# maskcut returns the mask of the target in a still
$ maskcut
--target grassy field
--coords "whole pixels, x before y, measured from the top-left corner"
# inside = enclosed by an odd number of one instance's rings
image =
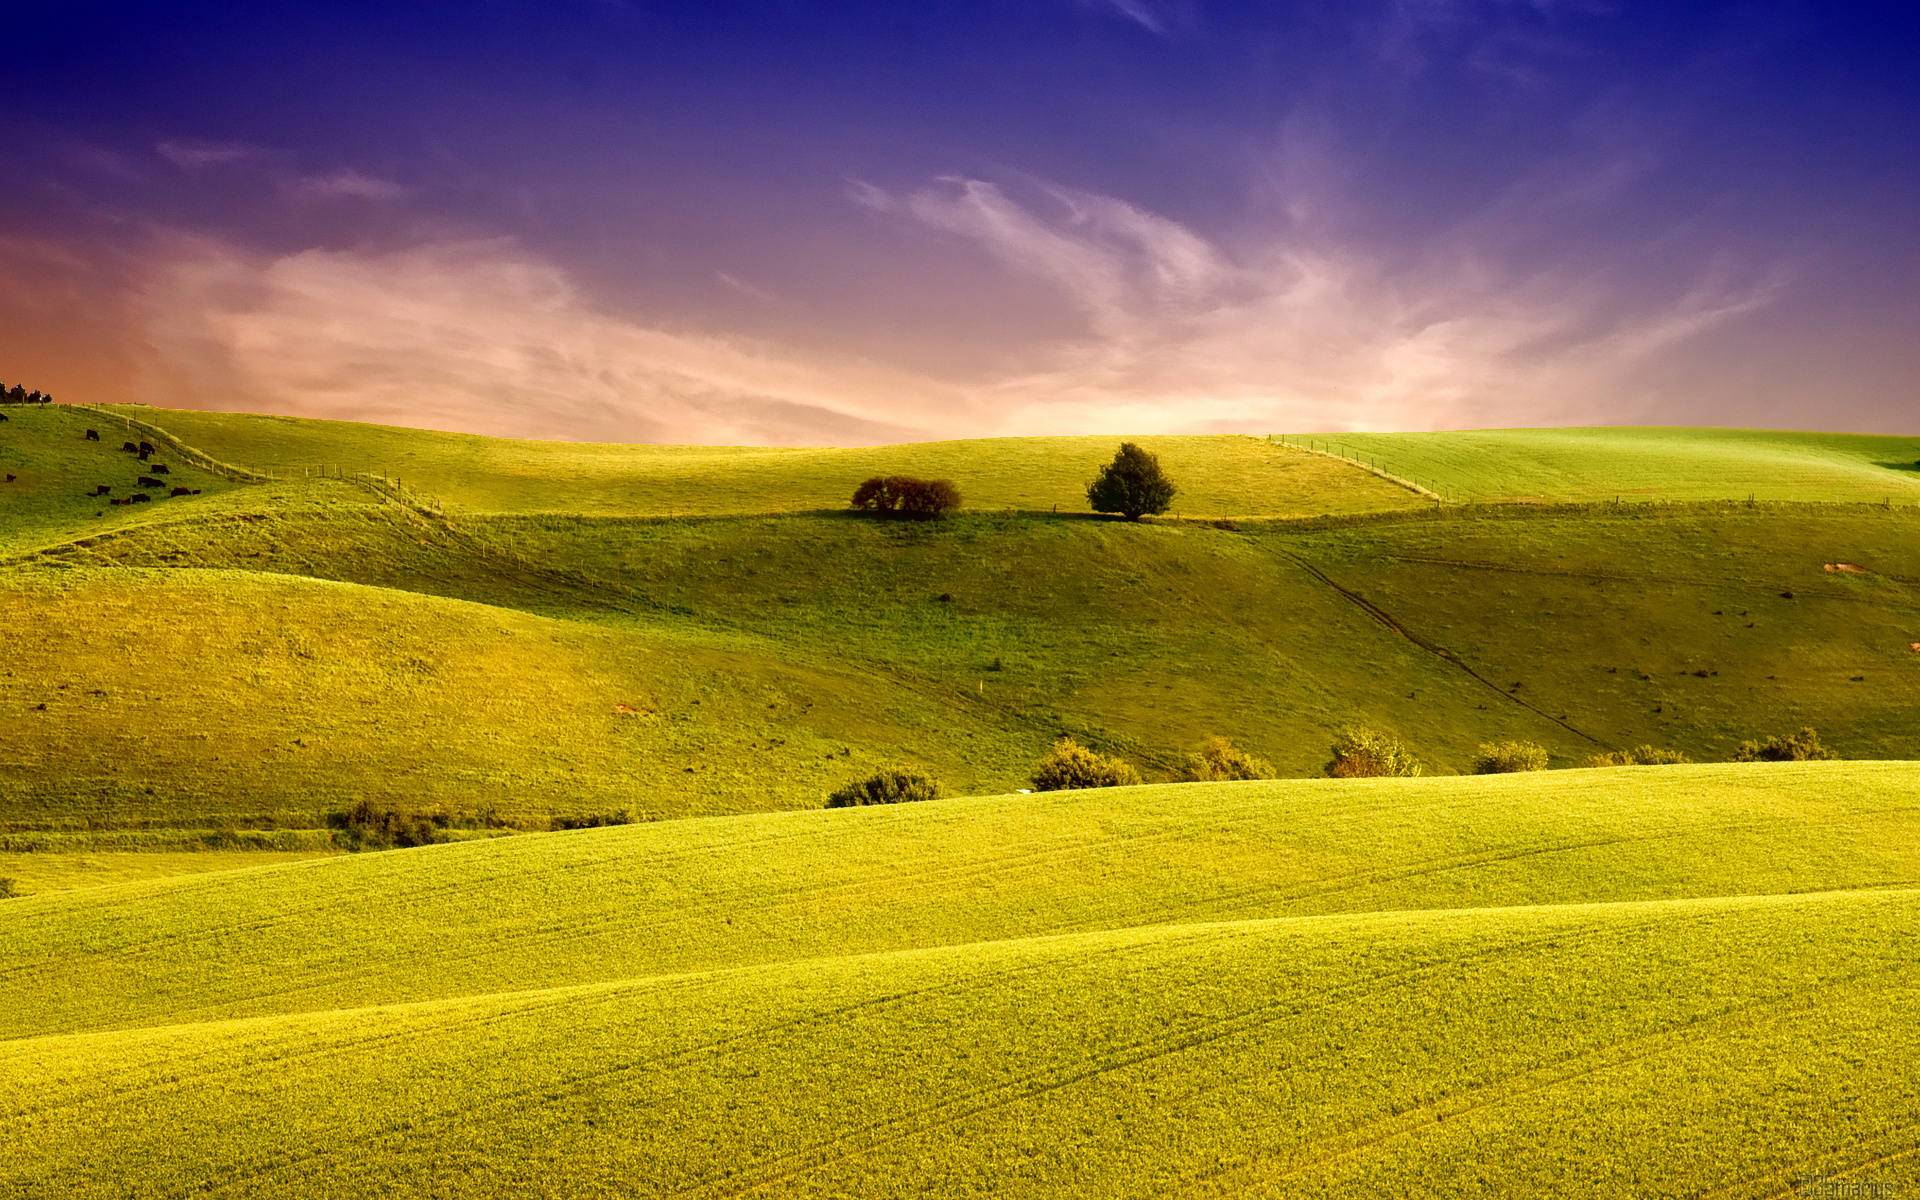
[[[956,480],[971,508],[1084,513],[1084,485],[1112,455],[1118,439],[1099,437],[1010,438],[843,449],[630,445],[521,441],[350,423],[195,411],[132,409],[221,458],[286,473],[326,466],[398,477],[408,486],[468,512],[670,516],[756,514],[845,508],[854,486],[870,475],[901,473]],[[1181,483],[1174,513],[1183,516],[1297,516],[1418,509],[1431,503],[1414,492],[1353,466],[1242,436],[1141,438]]]
[[[45,635],[23,640],[0,686],[0,710],[17,715],[0,769],[0,826],[15,829],[309,826],[358,795],[537,822],[550,812],[628,811],[640,818],[813,806],[844,779],[892,760],[922,762],[960,792],[1018,787],[1047,743],[1063,729],[1122,752],[1162,779],[1206,736],[1227,733],[1294,775],[1317,774],[1335,730],[1354,720],[1398,729],[1436,771],[1466,770],[1477,743],[1501,736],[1538,740],[1569,766],[1600,750],[1650,741],[1721,759],[1742,739],[1812,723],[1851,758],[1914,756],[1920,691],[1920,515],[1876,510],[1690,509],[1431,519],[1299,530],[966,517],[929,530],[822,516],[690,523],[502,517],[447,529],[388,508],[151,526],[53,560],[77,565],[0,575],[0,620]]]
[[[1898,439],[1631,430],[1412,436],[1379,444],[1495,504],[1439,504],[1346,462],[1253,438],[1157,439],[1191,520],[1089,520],[1078,493],[1113,439],[1036,439],[834,451],[542,445],[315,422],[132,409],[201,494],[127,509],[80,495],[131,463],[101,414],[52,409],[0,425],[0,679],[0,874],[18,895],[0,913],[0,1195],[166,1195],[1785,1195],[1823,1181],[1920,1187],[1911,1090],[1920,986],[1920,767],[1909,761],[1690,766],[1462,777],[1480,741],[1537,740],[1557,767],[1646,741],[1724,760],[1740,740],[1812,724],[1848,759],[1920,758],[1920,506],[1874,493],[1915,483]],[[1396,730],[1435,778],[1170,785],[1202,738],[1224,733],[1296,777],[1319,774],[1335,731],[1352,722]],[[935,525],[875,523],[836,511],[857,479],[884,470],[954,476],[972,507]],[[1061,732],[1138,763],[1151,785],[1103,792],[1009,795]],[[327,820],[362,799],[449,815],[453,842],[385,853],[340,853]],[[925,766],[964,798],[881,809],[821,810],[831,787],[893,761]],[[539,834],[556,815],[631,818],[617,827]]]
[[[706,1195],[926,1195],[1779,1194],[1806,1176],[1915,1182],[1909,1087],[1916,1032],[1896,1015],[1920,1000],[1915,773],[1910,763],[1617,769],[1520,778],[1195,785],[670,823],[434,847],[40,896],[0,904],[0,1139],[0,1184],[25,1196],[221,1190],[268,1195],[680,1193]]]
[[[1502,430],[1399,434],[1334,434],[1310,439],[1338,453],[1376,462],[1382,469],[1428,481],[1451,499],[1470,501],[1572,502],[1641,501],[1757,500],[1920,504],[1920,437],[1670,428],[1592,428],[1580,429]]]

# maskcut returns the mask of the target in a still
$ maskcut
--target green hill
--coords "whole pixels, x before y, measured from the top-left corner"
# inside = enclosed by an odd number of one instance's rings
[[[1435,772],[1467,770],[1479,742],[1513,736],[1543,743],[1561,766],[1616,747],[1650,742],[1721,759],[1741,740],[1812,723],[1849,758],[1914,756],[1920,661],[1920,508],[1859,505],[1448,506],[1298,520],[1119,522],[976,510],[934,525],[876,523],[833,513],[694,518],[475,513],[407,502],[352,474],[257,482],[209,477],[206,494],[97,518],[25,475],[12,499],[52,496],[66,506],[46,522],[7,524],[12,567],[0,570],[0,621],[24,631],[0,684],[10,748],[0,759],[0,853],[53,844],[95,851],[224,844],[203,830],[310,830],[358,798],[447,811],[466,821],[541,828],[550,814],[631,813],[636,819],[813,806],[838,782],[893,760],[923,763],[959,792],[1019,787],[1046,744],[1063,731],[1130,757],[1152,778],[1173,779],[1200,740],[1225,733],[1294,775],[1318,774],[1335,730],[1355,721],[1398,730]],[[80,438],[89,414],[57,409],[0,428],[21,462],[120,454]],[[1317,463],[1349,480],[1384,481],[1323,457],[1230,438],[1193,440],[1230,476],[1239,453]],[[553,490],[567,481],[520,444],[421,434],[427,446],[473,444]],[[258,436],[331,437],[360,427],[218,416],[204,419]],[[953,443],[978,459],[1000,443]],[[1311,508],[1327,498],[1312,490],[1285,503]],[[0,862],[0,875],[57,876]]]
[[[463,512],[689,516],[844,509],[855,485],[870,475],[899,473],[956,479],[970,508],[1084,513],[1086,483],[1111,456],[1118,439],[1099,437],[1006,438],[843,449],[630,445],[525,441],[340,422],[199,411],[124,408],[113,410],[160,424],[222,459],[284,474],[331,469],[388,475]],[[1141,437],[1182,485],[1174,510],[1180,516],[1297,516],[1418,509],[1431,503],[1408,489],[1342,462],[1276,446],[1259,437]]]
[[[1912,767],[1904,763],[1611,770],[1523,778],[1198,785],[732,818],[460,844],[19,900],[0,905],[0,1136],[12,1147],[0,1177],[14,1194],[112,1195],[225,1187],[259,1195],[641,1191],[779,1195],[1162,1194],[1771,1194],[1814,1175],[1912,1182],[1916,1144],[1904,1096],[1916,1034],[1897,1014],[1920,998],[1910,945],[1920,928]]]
[[[1500,430],[1399,434],[1335,434],[1298,440],[1377,464],[1381,469],[1424,481],[1452,499],[1483,502],[1557,502],[1746,500],[1920,504],[1920,436],[1909,437],[1712,429],[1616,427],[1612,428]]]

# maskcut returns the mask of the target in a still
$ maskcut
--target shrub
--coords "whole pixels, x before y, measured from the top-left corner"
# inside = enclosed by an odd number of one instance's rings
[[[1278,775],[1269,763],[1241,750],[1225,737],[1215,737],[1209,739],[1188,761],[1185,778],[1190,781],[1236,781],[1274,779]]]
[[[1030,782],[1038,792],[1137,785],[1143,781],[1134,767],[1122,759],[1101,754],[1082,746],[1069,736],[1058,739],[1035,770]]]
[[[1131,442],[1121,445],[1113,460],[1101,470],[1100,475],[1087,485],[1086,494],[1093,511],[1104,513],[1117,513],[1137,522],[1142,516],[1165,513],[1178,490],[1160,467],[1157,456]]]
[[[337,846],[354,851],[422,846],[441,840],[441,833],[452,824],[445,812],[423,813],[362,799],[348,810],[327,814],[327,822]]]
[[[1585,765],[1593,767],[1673,765],[1691,763],[1690,757],[1681,751],[1644,744],[1633,748],[1591,756]]]
[[[957,485],[948,480],[924,480],[906,476],[875,476],[861,483],[850,500],[854,509],[879,515],[925,520],[939,517],[960,506],[961,498]]]
[[[864,779],[847,783],[830,794],[827,803],[827,808],[838,808],[934,800],[941,796],[941,788],[937,781],[924,773],[905,767],[890,767],[881,770]]]
[[[1810,727],[1804,727],[1794,734],[1770,736],[1764,742],[1744,741],[1736,750],[1732,761],[1740,763],[1828,760],[1837,757],[1822,744],[1816,731]]]
[[[10,877],[0,877],[0,900],[15,898],[20,895],[16,880]]]
[[[1332,745],[1332,760],[1325,766],[1325,774],[1335,778],[1390,777],[1413,777],[1423,774],[1422,764],[1394,736],[1369,728],[1355,727],[1344,730]]]
[[[578,814],[553,814],[549,819],[549,828],[553,831],[561,831],[627,825],[633,823],[633,818],[626,809],[605,812]]]
[[[1512,740],[1480,744],[1473,765],[1474,773],[1483,775],[1540,771],[1547,768],[1549,755],[1546,749],[1536,743]]]

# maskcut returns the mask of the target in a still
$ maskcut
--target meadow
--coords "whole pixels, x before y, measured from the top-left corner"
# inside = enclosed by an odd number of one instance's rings
[[[1428,481],[1451,499],[1470,502],[1658,500],[1667,501],[1736,500],[1920,503],[1920,437],[1709,429],[1612,427],[1407,433],[1341,433],[1307,439],[1336,453],[1376,461],[1381,467]]]
[[[1904,763],[1572,771],[1534,778],[1201,784],[937,802],[894,809],[759,815],[466,843],[29,898],[1,906],[0,1129],[14,1147],[0,1175],[18,1195],[212,1191],[353,1196],[424,1188],[446,1195],[620,1191],[787,1195],[1047,1193],[1337,1195],[1368,1189],[1469,1195],[1772,1192],[1809,1173],[1911,1180],[1915,1142],[1905,1114],[1913,1025],[1886,1019],[1917,999],[1909,942],[1920,931],[1911,771]]]
[[[1286,438],[1151,438],[1185,493],[1174,514],[1138,524],[1088,517],[1080,490],[1114,439],[1023,439],[845,450],[571,446],[226,414],[54,408],[0,424],[0,746],[0,1189],[6,1195],[1551,1195],[1782,1195],[1824,1184],[1920,1185],[1911,1111],[1920,881],[1920,503],[1898,439],[1645,430],[1379,436],[1380,469],[1415,460],[1447,502]],[[873,521],[843,511],[860,477],[895,470],[952,476],[968,505],[937,523]],[[1138,766],[1146,786],[1020,795],[1039,756],[1063,732]],[[1395,732],[1426,765],[1425,779],[1320,779],[1335,732],[1355,723]],[[446,817],[442,844],[349,854],[331,825],[361,801]],[[115,418],[201,493],[114,507],[84,493],[133,469]],[[952,799],[825,811],[833,787],[900,762],[930,771]],[[1219,734],[1271,761],[1283,779],[1184,784],[1187,755]],[[1739,741],[1806,725],[1848,762],[1727,764]],[[1483,741],[1538,742],[1551,771],[1470,776]],[[1698,765],[1575,770],[1596,753],[1645,743],[1686,752]]]

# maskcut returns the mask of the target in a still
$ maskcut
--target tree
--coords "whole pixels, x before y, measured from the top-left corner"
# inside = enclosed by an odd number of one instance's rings
[[[1212,737],[1187,762],[1186,776],[1189,781],[1231,781],[1264,780],[1276,778],[1276,772],[1269,763],[1241,750],[1225,737]]]
[[[849,782],[830,794],[827,803],[828,809],[932,800],[940,798],[941,788],[937,781],[923,773],[909,768],[896,766],[884,768],[864,779]]]
[[[1821,743],[1818,733],[1812,727],[1804,727],[1795,734],[1770,736],[1765,742],[1745,741],[1736,750],[1732,761],[1740,763],[1829,760],[1837,757]]]
[[[1354,727],[1343,731],[1332,745],[1332,758],[1325,768],[1326,775],[1336,778],[1388,777],[1411,777],[1423,774],[1423,765],[1394,736],[1364,727]]]
[[[1069,737],[1061,737],[1034,771],[1031,781],[1037,791],[1050,791],[1137,785],[1143,781],[1132,765],[1118,758],[1100,754],[1081,745]]]
[[[1473,765],[1474,774],[1520,773],[1545,770],[1550,756],[1545,748],[1533,742],[1510,740],[1480,744]]]
[[[927,480],[898,475],[872,477],[859,484],[851,498],[851,506],[858,510],[884,516],[895,516],[921,520],[937,518],[960,506],[961,498],[957,485],[948,480]]]
[[[1167,512],[1178,489],[1163,472],[1156,455],[1130,442],[1121,445],[1112,462],[1102,468],[1099,476],[1087,485],[1086,494],[1092,508],[1095,512],[1120,514],[1130,521],[1137,521],[1143,516]]]
[[[1673,765],[1690,763],[1692,759],[1682,751],[1643,744],[1632,748],[1590,756],[1585,765],[1591,767]]]

